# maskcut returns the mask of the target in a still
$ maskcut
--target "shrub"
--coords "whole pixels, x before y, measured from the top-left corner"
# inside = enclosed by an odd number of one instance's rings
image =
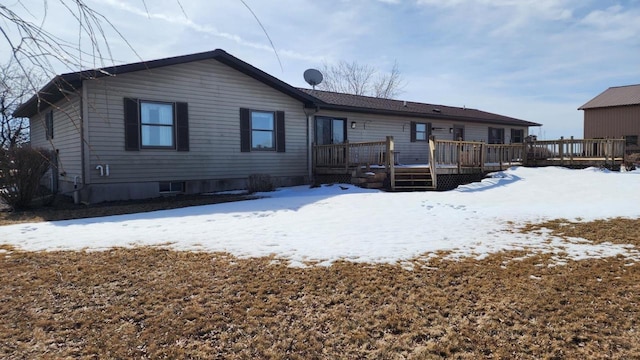
[[[633,170],[639,167],[640,167],[640,152],[634,152],[625,155],[625,159],[624,164],[627,170]]]
[[[28,208],[36,195],[40,187],[40,181],[49,168],[52,155],[49,151],[30,148],[28,147],[19,147],[10,149],[0,149],[0,198],[14,210]]]
[[[264,192],[273,191],[275,188],[271,176],[267,174],[251,174],[248,179],[247,190],[249,193],[260,192]]]

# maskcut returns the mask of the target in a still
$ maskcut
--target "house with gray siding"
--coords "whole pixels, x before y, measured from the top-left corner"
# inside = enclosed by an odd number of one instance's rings
[[[81,201],[90,202],[146,198],[175,193],[189,194],[245,188],[250,174],[269,174],[278,187],[310,183],[313,176],[311,154],[313,144],[377,140],[393,135],[400,161],[407,164],[428,162],[428,153],[424,147],[430,134],[443,139],[460,139],[499,143],[520,142],[528,135],[528,127],[540,124],[473,109],[382,99],[296,88],[219,49],[214,51],[65,74],[57,76],[17,109],[14,116],[30,118],[31,147],[56,150],[57,169],[51,172],[50,184],[63,193],[76,193]]]

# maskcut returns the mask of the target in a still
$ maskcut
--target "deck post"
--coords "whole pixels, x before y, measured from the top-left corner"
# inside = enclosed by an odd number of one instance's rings
[[[462,150],[462,145],[459,141],[456,145],[457,151],[457,173],[460,174],[461,172],[462,155],[463,149]]]
[[[395,175],[394,152],[394,143],[393,136],[386,136],[386,154],[385,165],[390,178],[390,183],[391,191],[395,191]]]
[[[430,135],[428,143],[429,143],[429,163],[430,171],[432,179],[432,183],[433,189],[437,189],[437,174],[436,170],[437,166],[436,161],[436,140],[434,135]]]
[[[312,152],[310,162],[311,160],[311,180],[315,182],[317,163],[317,150],[315,142],[311,142],[311,146]]]
[[[563,149],[564,145],[564,138],[562,135],[559,140],[558,147],[558,153],[560,161],[560,164],[563,165],[564,163],[564,153]]]
[[[573,163],[574,145],[574,136],[571,136],[570,138],[569,155],[569,164],[572,165]]]
[[[345,169],[346,173],[349,173],[350,152],[349,140],[344,141],[345,151],[344,153],[345,155]]]
[[[485,164],[487,156],[486,152],[488,152],[489,148],[484,145],[486,145],[484,142],[479,145],[480,147],[480,168],[482,173],[486,172],[485,171]]]

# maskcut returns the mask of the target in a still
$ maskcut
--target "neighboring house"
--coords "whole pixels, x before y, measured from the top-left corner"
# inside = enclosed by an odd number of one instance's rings
[[[584,110],[584,139],[609,138],[625,138],[626,142],[626,147],[628,151],[640,151],[639,141],[640,131],[640,84],[634,85],[614,87],[609,88],[577,109]]]
[[[155,197],[167,193],[196,193],[246,188],[247,178],[252,174],[270,174],[277,187],[309,183],[312,176],[312,144],[380,140],[393,135],[403,163],[427,163],[428,157],[425,144],[430,134],[442,139],[463,139],[498,143],[521,142],[528,134],[528,127],[540,124],[471,109],[374,98],[295,88],[219,49],[214,51],[88,71],[59,75],[42,88],[39,93],[17,109],[14,115],[30,118],[31,146],[57,150],[59,164],[50,181],[63,192],[77,191],[81,200],[88,202]]]

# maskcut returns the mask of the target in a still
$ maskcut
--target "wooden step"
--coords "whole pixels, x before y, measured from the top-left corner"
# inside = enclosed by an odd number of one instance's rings
[[[431,173],[430,169],[426,168],[395,168],[394,171],[397,174],[414,173],[429,174]]]
[[[398,190],[427,190],[436,189],[432,186],[396,186],[395,189]]]
[[[435,190],[433,179],[430,168],[395,168],[395,191],[420,191]]]
[[[432,183],[432,179],[396,179],[396,184],[401,183]]]

